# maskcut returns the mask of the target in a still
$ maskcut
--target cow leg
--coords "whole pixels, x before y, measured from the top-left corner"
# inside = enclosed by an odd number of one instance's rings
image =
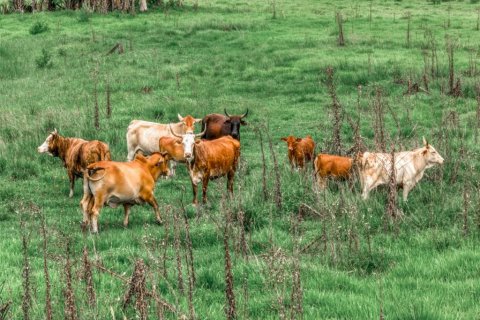
[[[197,197],[197,184],[195,184],[192,180],[192,187],[193,195],[193,199],[192,203],[195,207],[196,206],[198,202]]]
[[[173,160],[171,160],[170,163],[170,168],[171,174],[170,172],[170,177],[175,176],[176,172],[177,162]]]
[[[403,186],[403,201],[406,202],[407,202],[408,195],[411,189],[415,186],[410,183],[404,183]]]
[[[202,183],[202,202],[205,204],[207,201],[207,192],[208,184],[210,179],[208,174],[206,174],[203,176]]]
[[[233,186],[235,171],[231,170],[230,170],[227,175],[227,190],[231,193],[229,194],[233,195]]]
[[[91,211],[91,215],[92,233],[96,234],[97,232],[98,234],[98,223],[97,223],[101,208],[104,206],[105,198],[105,196],[100,192],[95,195],[94,204]]]
[[[68,171],[68,174],[70,183],[70,187],[69,198],[72,198],[74,193],[75,177],[73,171]]]
[[[156,217],[156,219],[157,223],[162,224],[163,222],[161,218],[158,206],[158,204],[152,192],[146,199],[143,199],[152,206],[154,210]]]
[[[318,185],[320,190],[324,190],[326,187],[326,178],[319,175],[318,176]]]
[[[124,210],[124,220],[123,224],[125,228],[128,227],[129,220],[129,216],[131,205],[129,204],[123,204]]]
[[[372,189],[370,184],[368,180],[369,179],[365,179],[365,181],[363,181],[363,186],[362,197],[364,200],[368,199],[369,193],[370,190]]]

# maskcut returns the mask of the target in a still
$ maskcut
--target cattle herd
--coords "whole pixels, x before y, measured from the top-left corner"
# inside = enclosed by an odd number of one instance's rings
[[[155,183],[160,176],[174,176],[177,163],[185,163],[190,176],[193,192],[193,204],[197,205],[197,185],[202,182],[202,202],[207,202],[207,189],[209,180],[227,175],[227,190],[233,194],[233,183],[240,153],[240,127],[247,124],[244,119],[248,114],[248,108],[244,115],[231,116],[225,109],[225,114],[210,114],[201,119],[178,115],[179,123],[163,124],[138,120],[131,121],[126,134],[128,151],[127,162],[112,161],[108,145],[104,142],[63,137],[55,130],[48,136],[43,144],[38,148],[38,152],[49,154],[62,160],[69,176],[70,186],[70,197],[73,197],[75,178],[83,178],[83,197],[80,203],[83,213],[83,226],[90,226],[93,233],[98,233],[97,219],[103,206],[108,205],[114,208],[121,204],[124,209],[124,226],[128,225],[129,213],[132,205],[146,203],[153,207],[157,222],[163,222],[154,193]],[[307,162],[313,161],[314,175],[319,190],[327,187],[327,178],[350,179],[356,171],[362,188],[362,198],[367,199],[369,192],[378,186],[389,182],[393,172],[398,186],[403,188],[403,198],[406,202],[410,190],[422,179],[425,169],[443,163],[443,158],[424,138],[423,147],[409,151],[400,152],[392,154],[364,152],[352,158],[326,154],[314,155],[315,143],[311,137],[300,138],[289,136],[281,139],[288,144],[288,158],[292,169],[304,169]],[[194,133],[195,124],[201,122],[203,130],[199,135]]]

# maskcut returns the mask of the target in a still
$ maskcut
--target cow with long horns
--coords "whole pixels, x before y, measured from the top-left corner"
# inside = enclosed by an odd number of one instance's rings
[[[230,135],[236,140],[240,141],[240,129],[241,125],[248,125],[243,119],[248,115],[248,107],[246,111],[243,115],[230,115],[224,108],[225,115],[219,114],[210,114],[204,117],[202,121],[202,127],[206,128],[206,131],[202,138],[207,140],[211,140]]]
[[[207,189],[209,180],[221,177],[227,175],[227,190],[233,194],[233,182],[240,154],[240,142],[234,139],[230,136],[225,136],[211,141],[194,139],[201,134],[188,133],[183,135],[179,135],[173,132],[172,134],[182,139],[185,160],[186,159],[193,190],[193,205],[197,205],[197,185],[202,181],[202,195],[203,203],[207,202]],[[203,135],[207,129],[202,133]]]

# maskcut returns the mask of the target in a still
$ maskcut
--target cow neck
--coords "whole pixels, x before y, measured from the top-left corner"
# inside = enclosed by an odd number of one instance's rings
[[[70,149],[72,143],[72,139],[59,136],[57,138],[57,145],[56,156],[58,156],[65,164],[66,160],[65,160],[69,149]]]
[[[427,165],[427,163],[424,158],[422,154],[422,153],[424,150],[424,148],[420,148],[415,150],[414,151],[414,162],[416,169],[421,170],[425,169]]]

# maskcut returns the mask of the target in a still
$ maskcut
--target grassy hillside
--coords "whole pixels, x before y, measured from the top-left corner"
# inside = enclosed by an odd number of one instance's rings
[[[196,278],[192,302],[197,319],[225,318],[224,227],[227,215],[232,215],[228,234],[238,318],[271,319],[303,313],[304,319],[473,319],[479,315],[480,216],[478,178],[477,109],[476,84],[480,83],[479,57],[480,33],[477,29],[477,7],[471,0],[434,5],[426,1],[275,1],[275,20],[271,1],[240,1],[200,0],[197,11],[189,0],[183,8],[157,9],[133,16],[115,13],[103,16],[78,11],[0,16],[0,262],[1,301],[12,301],[8,318],[21,319],[25,288],[24,256],[28,257],[32,302],[28,312],[33,319],[45,318],[45,290],[42,218],[46,220],[48,264],[54,320],[64,316],[66,277],[66,248],[69,243],[75,305],[80,319],[135,318],[136,309],[121,307],[136,260],[143,259],[147,267],[146,288],[177,308],[177,315],[164,311],[167,319],[189,314],[187,250],[182,204],[188,217]],[[191,186],[185,166],[180,166],[174,179],[158,181],[155,193],[167,224],[156,226],[152,209],[146,206],[133,208],[128,229],[122,228],[123,210],[104,208],[99,219],[99,236],[81,232],[81,180],[77,180],[74,198],[68,199],[68,179],[59,159],[36,153],[37,148],[55,127],[62,135],[102,140],[109,143],[114,160],[124,161],[127,155],[125,133],[130,120],[140,119],[165,123],[177,121],[177,113],[202,117],[209,113],[222,113],[224,108],[237,115],[249,108],[248,125],[242,128],[241,164],[235,180],[235,200],[227,199],[225,178],[209,183],[209,204],[196,209],[191,206]],[[387,148],[411,149],[419,145],[424,135],[445,159],[445,165],[430,169],[411,193],[408,202],[396,201],[402,218],[386,219],[387,188],[378,188],[367,201],[361,200],[359,186],[332,182],[324,193],[314,191],[311,168],[307,173],[290,172],[282,136],[311,134],[317,143],[317,151],[330,151],[334,123],[325,70],[331,65],[335,72],[336,92],[344,113],[341,131],[343,153],[353,145],[353,132],[346,117],[360,122],[360,134],[369,150],[376,151],[374,106],[379,100],[384,109]],[[455,45],[454,60],[455,78],[460,77],[463,97],[448,96],[448,40]],[[85,247],[93,264],[93,275],[96,304],[88,306],[82,256]],[[261,148],[257,131],[263,132],[268,198],[263,197]],[[406,95],[408,80],[426,88],[421,76],[427,73],[429,92]],[[346,46],[337,46],[338,27],[334,13],[342,12]],[[95,82],[100,106],[100,131],[94,128],[93,114]],[[111,88],[112,118],[105,117],[106,86]],[[159,309],[155,299],[149,299],[149,318],[156,318]],[[281,208],[276,205],[276,173],[280,176]],[[181,260],[184,294],[179,289],[177,253]],[[106,54],[117,43],[123,44],[124,54]],[[432,38],[436,48],[437,62],[431,75]],[[276,171],[268,143],[270,136],[279,167]],[[246,231],[247,256],[242,256],[242,229]],[[34,35],[35,24],[47,25],[48,30]],[[300,272],[301,294],[293,280]],[[27,250],[22,252],[22,234],[26,240]],[[243,227],[239,213],[244,212],[245,222]]]

